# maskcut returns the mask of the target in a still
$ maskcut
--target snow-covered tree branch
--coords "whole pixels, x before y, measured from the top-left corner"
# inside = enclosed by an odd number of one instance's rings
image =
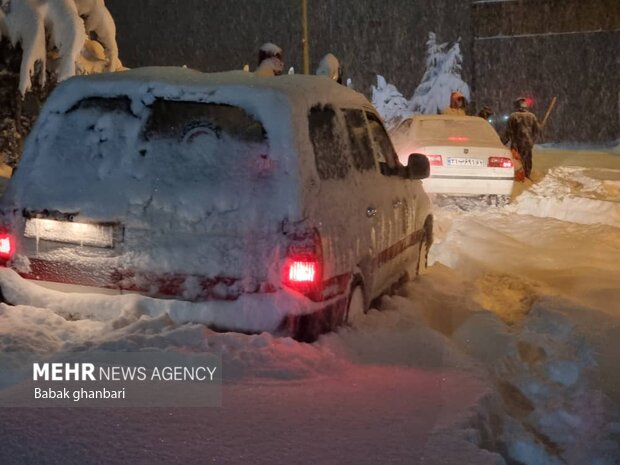
[[[388,83],[383,76],[377,75],[377,86],[372,86],[372,102],[378,111],[388,128],[395,127],[403,119],[411,115],[410,107],[410,103],[394,85]]]
[[[122,67],[118,57],[118,49],[115,36],[116,32],[114,22],[103,0],[0,0],[2,7],[0,11],[0,39],[7,38],[14,47],[21,44],[22,54],[19,89],[22,95],[32,88],[34,78],[42,86],[45,82],[49,73],[58,82],[76,74],[86,74],[105,71],[115,71]]]
[[[427,41],[426,64],[426,71],[419,86],[417,87],[411,100],[411,109],[414,113],[437,114],[450,103],[450,94],[455,91],[459,91],[467,100],[471,99],[469,86],[461,79],[461,66],[463,58],[460,47],[460,39],[450,46],[448,43],[438,44],[435,33],[431,32]]]

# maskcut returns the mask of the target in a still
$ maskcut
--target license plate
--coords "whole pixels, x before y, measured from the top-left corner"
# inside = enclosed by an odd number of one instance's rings
[[[114,247],[115,226],[110,224],[93,224],[51,220],[47,219],[31,218],[26,221],[24,236],[28,238],[86,246],[105,248],[110,248]]]
[[[448,158],[448,165],[451,166],[479,167],[485,167],[484,160],[474,158]]]

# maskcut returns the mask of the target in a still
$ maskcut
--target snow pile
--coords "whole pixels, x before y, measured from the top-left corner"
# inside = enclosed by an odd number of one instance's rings
[[[620,227],[620,170],[563,166],[551,169],[541,182],[537,183],[529,190],[523,193],[507,210],[524,215],[531,215],[556,218],[561,220],[585,224],[595,224],[600,223]]]
[[[447,43],[438,44],[435,33],[430,32],[427,43],[426,60],[426,70],[421,82],[415,91],[411,99],[407,100],[395,86],[387,83],[383,76],[377,76],[377,86],[372,86],[372,102],[389,129],[396,127],[401,121],[414,114],[439,114],[442,110],[450,105],[450,96],[452,92],[459,91],[468,101],[470,97],[470,87],[461,79],[462,55],[460,47],[460,39],[451,45]]]
[[[93,319],[105,321],[146,316],[153,318],[165,316],[178,324],[189,322],[199,322],[213,326],[252,332],[267,330],[276,333],[286,314],[299,314],[308,310],[293,292],[283,290],[277,294],[244,294],[235,300],[212,300],[201,302],[193,302],[151,298],[135,294],[113,296],[98,294],[67,293],[44,289],[31,282],[22,279],[13,270],[1,268],[0,273],[0,280],[2,292],[6,301],[28,306],[43,307],[70,319]]]
[[[13,45],[21,44],[23,52],[21,67],[19,89],[23,96],[32,86],[32,79],[37,76],[39,85],[45,84],[47,70],[54,74],[56,80],[61,81],[76,74],[87,74],[104,70],[115,71],[122,67],[118,57],[118,48],[116,44],[116,31],[113,19],[104,4],[104,0],[46,0],[34,2],[27,0],[9,0],[7,13],[0,12],[0,38],[5,34]],[[88,35],[94,35],[97,41],[89,40]],[[97,50],[102,46],[102,54]]]
[[[236,333],[218,333],[198,324],[177,324],[165,313],[158,316],[152,316],[139,312],[129,304],[132,299],[126,299],[125,311],[117,316],[103,321],[90,318],[74,319],[64,311],[56,312],[52,309],[33,306],[10,306],[0,303],[0,351],[7,356],[12,352],[31,352],[48,354],[72,351],[113,351],[134,352],[146,350],[151,351],[209,352],[222,355],[225,379],[231,381],[245,379],[299,379],[338,373],[349,366],[345,361],[335,356],[331,349],[319,345],[301,344],[289,338],[279,338],[267,333],[248,336]],[[105,307],[105,297],[97,301],[94,296],[87,296],[83,303]]]
[[[521,293],[525,304],[541,293],[568,296],[584,304],[606,312],[613,311],[608,302],[620,298],[617,281],[619,273],[620,251],[617,245],[620,241],[620,169],[560,166],[551,168],[546,177],[519,196],[514,203],[503,209],[477,210],[466,214],[442,209],[436,220],[436,243],[429,255],[430,263],[436,261],[479,278],[480,283],[486,282],[481,295],[495,285],[506,293],[504,301],[521,301],[513,297]],[[514,304],[502,305],[504,314],[518,315],[524,308]],[[504,278],[502,285],[496,282]]]

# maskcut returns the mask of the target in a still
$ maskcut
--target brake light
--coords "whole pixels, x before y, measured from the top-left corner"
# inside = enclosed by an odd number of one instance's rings
[[[442,155],[438,155],[434,154],[436,155],[425,155],[428,159],[431,166],[443,166],[443,162]]]
[[[319,265],[318,261],[310,257],[300,257],[298,258],[291,259],[288,265],[288,274],[287,272],[288,283],[293,285],[306,284],[316,284],[317,282]]]
[[[294,241],[289,245],[282,272],[282,282],[285,286],[295,290],[305,295],[312,300],[316,301],[321,300],[322,294],[322,252],[320,237],[317,231],[305,231],[290,238]]]
[[[13,238],[10,234],[4,233],[0,233],[0,260],[8,261],[13,257],[15,250],[14,242]]]
[[[470,139],[466,136],[449,136],[448,139],[449,141],[456,142],[466,142]]]
[[[513,163],[511,159],[512,158],[502,157],[489,157],[488,162],[488,167],[505,168],[511,168],[513,167]]]

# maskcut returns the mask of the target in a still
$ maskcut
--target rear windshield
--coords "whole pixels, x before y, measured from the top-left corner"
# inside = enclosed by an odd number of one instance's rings
[[[229,137],[242,142],[261,143],[265,141],[266,137],[265,132],[261,124],[250,116],[241,108],[224,104],[202,103],[158,100],[152,105],[151,114],[145,129],[145,139],[173,138],[183,141],[193,136],[198,128],[202,132],[211,131],[216,138]]]
[[[71,211],[85,208],[90,211],[104,211],[115,204],[131,208],[142,203],[188,219],[203,211],[218,212],[247,211],[274,194],[273,189],[277,183],[275,173],[282,165],[272,158],[266,131],[259,120],[240,107],[222,104],[155,100],[150,106],[138,108],[126,97],[112,98],[89,98],[81,101],[64,114],[48,113],[39,130],[36,155],[23,158],[24,174],[32,186],[27,195],[33,205],[53,204],[56,209]]]
[[[471,143],[472,141],[491,142],[499,142],[499,136],[491,125],[482,118],[473,118],[475,119],[457,120],[427,119],[421,119],[417,121],[412,125],[413,131],[413,137],[417,140],[424,140],[428,139],[437,140],[446,140],[452,143]]]

